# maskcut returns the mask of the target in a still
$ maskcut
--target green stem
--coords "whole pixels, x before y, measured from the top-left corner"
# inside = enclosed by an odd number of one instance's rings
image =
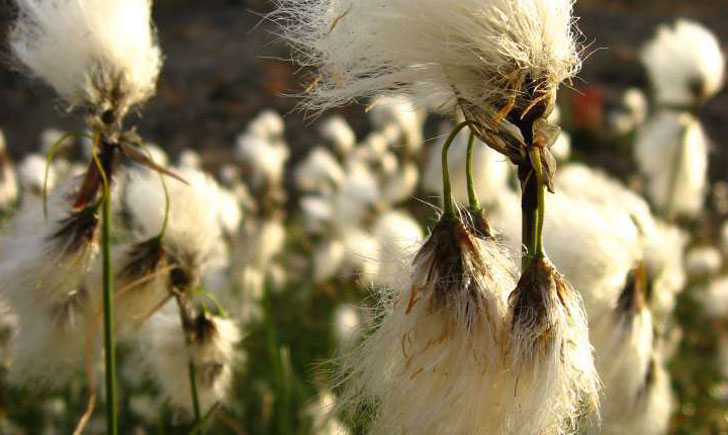
[[[470,208],[472,211],[480,211],[480,204],[475,189],[473,172],[474,156],[475,134],[471,130],[467,149],[466,172],[467,186]]]
[[[117,398],[115,333],[114,320],[113,274],[112,275],[111,232],[111,196],[110,192],[111,164],[113,160],[113,147],[104,143],[103,156],[104,167],[104,176],[102,206],[102,248],[103,282],[104,338],[106,368],[105,374],[107,397],[106,403],[107,413],[107,434],[114,435],[118,434],[118,413]]]
[[[530,156],[534,166],[534,172],[536,177],[537,195],[537,222],[535,227],[534,242],[534,257],[544,257],[545,255],[543,243],[543,231],[545,216],[545,187],[543,169],[541,161],[541,153],[539,147],[534,146]]]
[[[443,192],[444,211],[443,218],[450,218],[454,217],[455,206],[452,196],[452,189],[449,176],[448,157],[448,152],[450,147],[461,130],[467,126],[474,124],[470,121],[464,121],[456,125],[456,126],[450,134],[444,144],[442,150],[441,158],[442,164]]]
[[[188,374],[191,392],[194,420],[193,425],[197,425],[201,419],[201,412],[196,377],[196,370],[193,359],[192,352],[192,342],[190,334],[191,328],[190,322],[183,302],[179,295],[177,295],[176,300],[178,305],[184,338],[187,350],[188,350]]]

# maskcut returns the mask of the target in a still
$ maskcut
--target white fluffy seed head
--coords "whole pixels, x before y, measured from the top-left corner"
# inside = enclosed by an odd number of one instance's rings
[[[362,333],[364,328],[363,321],[363,314],[362,310],[355,306],[350,304],[342,304],[334,311],[333,327],[335,336],[339,345],[344,348],[351,346],[359,337]]]
[[[344,1],[322,0],[307,1],[277,0],[279,10],[272,16],[280,23],[283,35],[294,47],[296,57],[301,64],[317,66],[320,74],[307,105],[317,110],[380,94],[402,92],[414,96],[417,103],[438,100],[442,108],[450,108],[461,99],[494,115],[505,105],[507,100],[523,90],[527,77],[541,93],[550,98],[558,85],[575,74],[580,64],[573,35],[572,0],[465,0],[454,3],[435,0],[390,0]],[[517,107],[523,111],[531,102],[518,98]]]
[[[507,337],[508,353],[511,375],[506,390],[514,391],[513,411],[506,420],[507,431],[528,434],[562,434],[574,431],[581,419],[598,414],[600,383],[594,361],[593,349],[589,340],[589,332],[586,313],[580,296],[546,258],[537,258],[522,274],[516,289],[510,296]]]
[[[719,272],[723,263],[723,259],[719,250],[711,246],[704,246],[700,247],[695,247],[687,251],[685,257],[685,266],[687,274],[692,278],[705,278],[713,276]]]
[[[21,161],[17,171],[21,186],[25,193],[31,195],[40,196],[43,191],[45,171],[46,171],[47,159],[38,154],[29,154]],[[56,173],[52,164],[48,169],[48,174],[46,186],[51,192],[55,186],[56,180]]]
[[[725,59],[718,40],[712,32],[696,22],[680,18],[673,26],[664,25],[659,28],[657,34],[643,49],[641,58],[647,69],[655,94],[656,101],[660,104],[693,107],[711,97],[719,91],[724,82]]]
[[[93,210],[71,211],[74,189],[79,180],[71,180],[50,197],[48,203],[48,221],[44,219],[40,202],[27,203],[15,214],[4,230],[0,244],[2,248],[0,293],[17,320],[11,343],[11,365],[9,377],[11,382],[29,386],[40,385],[58,386],[67,381],[71,375],[80,371],[86,334],[93,309],[85,281],[97,251],[97,219]]]
[[[418,166],[414,163],[410,162],[404,162],[399,171],[395,172],[392,176],[383,181],[380,204],[386,207],[399,204],[412,198],[416,191],[420,177]]]
[[[407,95],[393,95],[391,96],[381,96],[376,98],[371,104],[369,110],[369,118],[375,131],[386,132],[391,131],[397,140],[402,143],[407,150],[412,151],[418,151],[424,142],[423,135],[423,130],[426,113],[416,107],[413,101]]]
[[[333,150],[342,156],[346,156],[352,151],[356,144],[356,136],[350,126],[342,116],[334,116],[327,119],[320,125],[319,130],[322,137],[332,145]]]
[[[18,17],[10,36],[10,45],[14,55],[34,75],[48,83],[70,106],[88,106],[97,117],[110,109],[116,120],[120,120],[131,107],[145,101],[155,92],[156,80],[162,64],[162,59],[151,20],[151,0],[16,0]]]
[[[283,142],[279,141],[272,141],[262,138],[255,134],[245,133],[237,138],[237,144],[236,153],[238,158],[243,162],[248,165],[251,172],[252,183],[259,188],[266,185],[270,185],[279,186],[283,181],[283,174],[285,165],[288,160],[290,153],[288,146]]]
[[[297,187],[304,192],[329,193],[338,187],[345,177],[344,171],[339,163],[336,159],[329,151],[322,147],[317,147],[311,150],[307,158],[297,166],[294,172],[294,177]]]
[[[247,128],[246,133],[253,135],[261,139],[269,141],[280,140],[284,134],[285,128],[285,124],[283,118],[274,110],[268,109],[259,113],[250,123]]]
[[[313,256],[313,275],[315,283],[322,283],[336,276],[345,260],[346,252],[346,245],[339,239],[333,239],[322,243],[316,247]]]
[[[190,184],[188,185],[167,177],[166,181],[170,202],[169,216],[165,237],[165,242],[168,253],[178,267],[182,268],[190,279],[196,280],[200,278],[204,270],[214,259],[223,243],[220,222],[220,202],[219,187],[209,175],[190,169],[181,169],[177,171]],[[158,174],[149,170],[143,169],[129,172],[123,195],[123,205],[128,215],[131,228],[138,236],[139,240],[149,239],[159,234],[163,225],[165,209],[165,194]]]
[[[634,150],[634,155],[641,172],[646,179],[648,197],[661,212],[668,215],[677,215],[694,218],[702,211],[707,185],[708,150],[708,139],[699,120],[689,114],[662,110],[639,129]]]
[[[219,317],[205,316],[204,333],[198,335],[189,348],[186,346],[179,316],[176,312],[177,307],[171,303],[164,310],[154,315],[144,326],[139,338],[139,354],[150,376],[161,388],[163,397],[176,409],[191,413],[192,401],[188,372],[188,361],[190,357],[195,365],[200,406],[203,413],[216,403],[224,401],[227,397],[232,381],[234,364],[240,356],[235,348],[240,338],[240,332],[233,322]]]
[[[421,245],[424,238],[424,234],[418,222],[407,213],[399,211],[388,211],[378,217],[372,231],[373,236],[377,238],[380,249],[380,259],[381,263],[375,284],[393,287],[401,286],[403,281],[406,277],[402,276],[401,271],[406,269],[408,263]]]
[[[716,319],[724,318],[728,313],[728,277],[725,276],[711,281],[698,293],[698,297],[702,304],[704,312],[708,317]]]
[[[459,223],[440,222],[416,256],[409,282],[392,290],[383,289],[381,310],[376,329],[359,348],[345,358],[342,371],[346,386],[342,399],[344,408],[351,407],[360,412],[372,412],[373,422],[372,433],[498,433],[506,408],[500,406],[499,335],[503,329],[507,293],[514,287],[512,264],[505,260],[499,247],[494,242],[477,239]]]

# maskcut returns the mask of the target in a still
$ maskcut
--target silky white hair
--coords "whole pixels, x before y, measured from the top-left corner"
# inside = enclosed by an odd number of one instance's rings
[[[16,0],[19,14],[10,36],[10,46],[15,56],[36,76],[48,83],[71,106],[86,105],[101,111],[113,109],[122,116],[129,108],[146,100],[155,92],[156,81],[162,64],[162,58],[151,19],[151,0]]]
[[[371,433],[412,433],[433,434],[498,433],[506,407],[500,407],[500,335],[503,329],[507,293],[514,287],[513,266],[494,242],[477,239],[460,225],[452,222],[452,229],[435,229],[414,260],[411,278],[406,284],[390,290],[382,289],[381,310],[376,329],[359,348],[344,358],[342,374],[346,384],[341,407],[367,413],[374,407]],[[456,258],[444,255],[444,251],[458,254]]]
[[[726,59],[721,49],[720,42],[712,32],[700,24],[686,19],[679,19],[672,26],[666,25],[660,26],[655,37],[648,42],[642,50],[641,59],[647,69],[655,94],[656,101],[661,104],[686,106],[690,107],[716,94],[723,85]]]
[[[504,101],[520,91],[526,77],[538,83],[539,89],[549,96],[562,81],[573,76],[581,66],[575,43],[571,0],[461,0],[455,3],[436,0],[277,0],[278,10],[271,17],[280,24],[282,34],[294,48],[294,58],[303,65],[317,66],[320,74],[311,90],[307,108],[322,109],[347,103],[361,97],[372,97],[382,93],[404,93],[412,95],[419,104],[437,100],[442,108],[451,108],[460,98],[475,106],[497,112]]]

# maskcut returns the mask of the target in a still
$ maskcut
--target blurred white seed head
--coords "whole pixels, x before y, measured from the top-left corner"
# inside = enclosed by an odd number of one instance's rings
[[[656,101],[660,104],[692,107],[703,102],[718,92],[723,85],[726,61],[718,40],[712,32],[698,23],[684,19],[679,19],[672,26],[666,25],[660,26],[655,37],[647,43],[642,52],[641,58],[647,69],[655,94]]]
[[[702,289],[697,294],[698,299],[701,301],[704,312],[704,314],[710,318],[717,319],[721,319],[728,315],[728,277],[724,276],[711,281]]]
[[[261,112],[252,119],[247,128],[246,133],[254,136],[266,141],[273,141],[282,139],[285,129],[285,124],[283,118],[274,110],[268,109]]]
[[[18,181],[16,177],[16,172],[13,164],[6,152],[6,142],[4,134],[2,130],[0,130],[0,211],[8,210],[14,206],[17,200],[19,192]]]
[[[43,191],[44,179],[47,163],[47,159],[38,154],[27,154],[18,167],[18,175],[21,186],[26,195],[33,196],[40,196]],[[55,187],[56,179],[56,173],[52,164],[48,169],[48,174],[46,186],[50,192]]]
[[[350,304],[342,304],[335,309],[333,323],[334,334],[340,347],[345,348],[350,347],[360,336],[364,332],[363,315],[362,310],[355,306]]]
[[[636,88],[629,88],[623,93],[621,101],[621,106],[616,113],[612,115],[610,121],[614,130],[620,134],[628,134],[644,123],[647,118],[648,110],[648,104],[647,99],[643,92]]]
[[[294,172],[294,177],[297,188],[303,192],[326,193],[330,193],[337,188],[345,177],[344,171],[339,163],[336,159],[329,151],[322,147],[317,147],[312,149],[304,161],[297,166]]]
[[[313,278],[316,283],[322,283],[334,277],[340,272],[342,264],[344,263],[346,254],[346,245],[339,239],[331,239],[320,244],[316,247],[313,256]]]
[[[400,170],[384,181],[382,188],[380,203],[386,206],[393,206],[411,199],[415,194],[419,182],[420,176],[418,167],[415,163],[409,162],[404,162],[401,167]]]
[[[641,172],[646,179],[648,196],[661,213],[695,218],[702,210],[707,187],[708,139],[699,120],[687,113],[680,113],[669,111],[661,111],[639,129],[634,150],[634,155]]]
[[[235,348],[241,337],[238,328],[232,321],[218,317],[202,315],[193,320],[192,343],[188,349],[185,343],[181,323],[174,304],[168,304],[164,311],[157,313],[145,324],[139,337],[139,347],[138,352],[150,376],[160,387],[164,398],[176,409],[191,412],[192,402],[188,372],[188,362],[191,357],[196,370],[199,399],[203,413],[216,403],[225,401],[232,385],[233,367],[240,356]]]
[[[258,188],[268,185],[280,185],[283,181],[283,174],[285,166],[290,154],[289,149],[285,143],[278,141],[271,141],[249,133],[245,133],[237,138],[236,152],[238,159],[247,164],[251,172],[253,185]]]
[[[695,247],[687,251],[685,255],[685,266],[687,274],[692,278],[705,278],[713,276],[719,272],[722,266],[723,260],[722,256],[719,250],[711,246],[703,246],[701,247]]]
[[[51,151],[52,147],[58,143],[58,141],[65,133],[64,131],[54,128],[47,128],[42,131],[40,137],[40,151],[43,155],[47,155]]]
[[[88,106],[96,116],[100,116],[109,110],[115,120],[120,120],[130,108],[145,101],[155,92],[156,81],[162,64],[161,54],[151,20],[151,0],[16,0],[18,16],[10,35],[10,45],[14,55],[31,73],[48,83],[70,106]]]
[[[384,132],[392,131],[395,135],[396,139],[409,151],[414,152],[420,150],[424,142],[423,135],[423,128],[426,115],[425,112],[417,108],[411,99],[405,95],[393,95],[391,96],[381,96],[374,99],[369,108],[369,118],[375,131]]]
[[[199,153],[192,149],[187,148],[183,150],[180,154],[178,158],[178,166],[183,168],[202,169],[202,159]]]
[[[678,227],[659,222],[657,222],[657,231],[654,235],[645,241],[644,252],[645,264],[652,289],[648,302],[652,311],[657,329],[661,331],[673,310],[677,295],[683,290],[686,280],[686,275],[684,267],[684,252],[688,239],[687,234]]]
[[[319,131],[324,140],[330,143],[334,151],[341,156],[346,156],[352,151],[356,144],[356,137],[354,132],[344,118],[340,116],[333,116],[323,121],[319,128]]]

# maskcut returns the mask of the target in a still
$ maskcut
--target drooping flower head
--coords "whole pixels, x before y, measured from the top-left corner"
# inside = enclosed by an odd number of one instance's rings
[[[308,108],[319,110],[384,93],[404,92],[411,95],[419,105],[434,105],[445,111],[460,106],[467,118],[482,123],[479,133],[489,145],[505,153],[516,162],[524,159],[519,145],[531,144],[531,132],[522,133],[513,124],[544,118],[552,111],[556,90],[561,82],[572,77],[580,68],[571,0],[462,0],[454,3],[437,0],[278,0],[279,8],[273,16],[282,27],[283,36],[294,46],[294,57],[300,64],[318,67],[319,74],[309,88]]]
[[[18,17],[10,36],[10,45],[15,56],[32,74],[49,84],[68,105],[86,107],[94,120],[106,125],[118,124],[130,108],[145,101],[153,94],[162,61],[151,20],[151,0],[17,0]]]

